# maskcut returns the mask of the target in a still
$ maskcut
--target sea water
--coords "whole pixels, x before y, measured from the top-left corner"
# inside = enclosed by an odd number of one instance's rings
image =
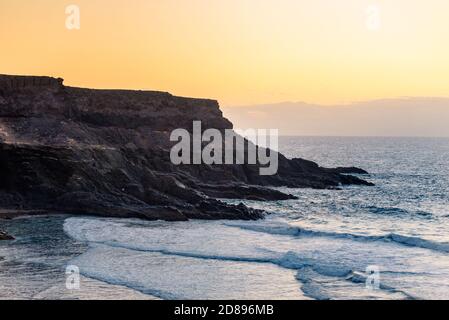
[[[371,172],[364,178],[374,183],[375,187],[345,186],[341,190],[279,189],[297,196],[297,200],[269,202],[243,201],[246,205],[266,210],[269,214],[266,219],[254,222],[232,221],[151,222],[132,219],[116,219],[66,216],[20,219],[2,223],[2,227],[18,237],[16,241],[0,243],[0,298],[73,299],[312,299],[449,299],[449,138],[363,138],[285,137],[280,139],[280,150],[290,157],[300,157],[316,161],[325,167],[358,166]],[[68,265],[77,266],[81,272],[80,290],[69,290],[65,287],[66,279],[65,269]],[[372,267],[378,270],[376,287],[370,281]],[[241,201],[226,200],[233,204]]]

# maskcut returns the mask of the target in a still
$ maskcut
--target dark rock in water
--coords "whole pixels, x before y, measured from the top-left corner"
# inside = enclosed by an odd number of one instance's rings
[[[360,168],[354,167],[346,167],[348,168],[341,167],[337,167],[339,168],[335,168],[327,169],[328,172],[330,172],[342,174],[353,174],[366,175],[370,174],[368,172]]]
[[[4,232],[0,230],[0,241],[5,240],[14,240],[14,237],[11,236]]]
[[[325,169],[315,163],[301,159],[290,160],[279,153],[279,172],[273,176],[259,176],[259,165],[173,165],[170,160],[170,132],[181,127],[191,132],[193,121],[201,121],[203,130],[214,128],[221,130],[232,129],[232,124],[224,118],[217,102],[212,100],[176,97],[164,92],[113,90],[96,90],[65,87],[60,79],[41,77],[0,76],[0,208],[11,210],[30,210],[117,217],[132,217],[152,220],[221,219],[258,219],[263,217],[263,212],[240,205],[230,205],[215,199],[220,198],[244,199],[265,201],[294,199],[293,196],[268,188],[285,186],[295,188],[335,188],[345,184],[371,185],[367,182],[346,173],[359,173],[364,170],[353,168]]]

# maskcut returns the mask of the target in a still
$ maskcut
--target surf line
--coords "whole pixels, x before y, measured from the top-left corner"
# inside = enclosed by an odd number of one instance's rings
[[[180,305],[182,306],[175,307],[174,315],[192,315],[201,316],[202,318],[206,318],[209,308],[207,307],[192,307],[186,306],[183,304]]]

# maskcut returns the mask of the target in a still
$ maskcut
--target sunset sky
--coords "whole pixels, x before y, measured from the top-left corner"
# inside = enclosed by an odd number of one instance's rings
[[[443,0],[212,0],[0,0],[0,73],[63,76],[67,85],[101,88],[122,88],[163,90],[178,95],[218,99],[224,107],[285,101],[305,101],[311,103],[332,104],[363,100],[406,96],[449,97],[449,1]],[[79,5],[81,15],[81,30],[68,30],[65,25],[66,19],[65,7],[71,4]],[[374,27],[370,24],[373,5],[380,9],[379,24]]]

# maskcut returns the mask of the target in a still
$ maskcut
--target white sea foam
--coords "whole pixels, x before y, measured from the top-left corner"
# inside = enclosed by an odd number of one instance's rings
[[[298,237],[299,236],[305,236],[324,237],[350,239],[357,241],[377,241],[394,242],[403,245],[422,248],[444,252],[449,252],[449,243],[441,243],[416,237],[405,236],[393,233],[376,236],[371,236],[356,234],[333,232],[308,230],[295,226],[290,225],[286,223],[264,224],[244,223],[233,223],[231,222],[226,225],[254,231],[279,235],[285,235]]]
[[[427,281],[435,281],[443,276],[449,279],[449,258],[440,253],[425,249],[399,245],[395,242],[379,241],[362,241],[348,237],[329,237],[310,233],[303,237],[291,232],[287,225],[282,229],[280,224],[275,225],[271,222],[223,222],[195,221],[174,223],[160,222],[146,222],[131,220],[69,218],[65,221],[64,230],[75,239],[88,242],[93,248],[72,263],[79,265],[83,274],[109,283],[125,285],[140,291],[165,298],[201,298],[200,290],[204,297],[218,298],[225,293],[219,289],[225,279],[233,285],[232,298],[253,298],[255,289],[266,293],[256,297],[274,298],[277,294],[287,298],[298,298],[302,297],[301,286],[307,295],[313,298],[322,298],[329,295],[339,296],[335,281],[346,284],[345,298],[370,298],[390,296],[395,297],[421,297],[421,292],[411,287],[420,278],[407,276],[404,271],[428,276]],[[368,265],[379,265],[384,273],[382,292],[375,294],[366,291],[364,284],[352,281],[354,273],[363,274]],[[298,276],[305,270],[309,270],[320,277],[302,282],[305,277],[297,276],[295,295],[280,290],[272,291],[273,277],[292,280],[294,269]],[[239,277],[228,277],[236,267],[241,274],[257,272],[262,283],[251,281],[250,290],[253,294],[243,294]],[[196,290],[190,289],[192,271],[185,266],[193,264],[199,268],[210,268],[194,275]],[[210,277],[217,277],[218,286],[209,287]],[[449,281],[445,279],[446,283],[438,282],[440,288],[449,288]],[[448,295],[448,290],[440,290],[440,296]],[[144,266],[140,261],[151,261],[155,262]],[[327,281],[317,281],[322,276]],[[293,283],[286,281],[289,288]],[[313,290],[309,288],[313,282]]]

